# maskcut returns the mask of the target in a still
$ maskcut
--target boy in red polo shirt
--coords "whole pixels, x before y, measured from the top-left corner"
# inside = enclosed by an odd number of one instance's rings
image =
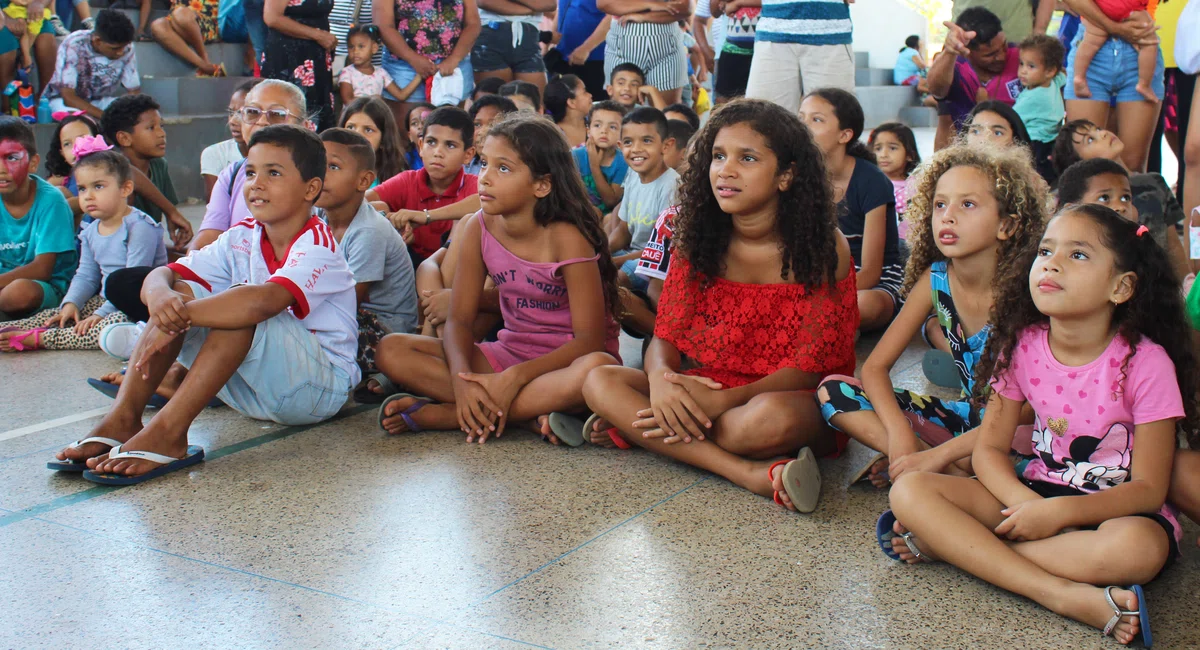
[[[408,244],[413,261],[416,266],[443,246],[443,236],[450,231],[455,221],[480,209],[476,175],[464,173],[463,166],[473,155],[474,125],[469,114],[461,108],[446,106],[433,111],[425,121],[420,144],[424,168],[402,172],[367,193],[367,201],[386,203],[389,218]]]

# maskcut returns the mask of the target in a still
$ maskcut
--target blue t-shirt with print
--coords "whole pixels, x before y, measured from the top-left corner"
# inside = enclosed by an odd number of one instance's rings
[[[573,157],[580,172],[592,203],[605,214],[615,206],[606,206],[599,193],[591,169],[588,151],[586,145],[581,145],[571,150]],[[624,184],[629,168],[619,150],[608,166],[601,166],[601,173],[610,185],[616,186]]]
[[[38,176],[30,175],[30,180],[36,184],[35,198],[27,213],[19,219],[13,217],[4,201],[0,200],[0,273],[6,273],[32,263],[37,256],[50,253],[56,254],[57,258],[48,282],[64,294],[78,265],[73,214],[60,189],[53,186]]]

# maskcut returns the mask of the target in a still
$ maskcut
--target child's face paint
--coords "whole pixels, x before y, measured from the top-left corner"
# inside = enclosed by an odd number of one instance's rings
[[[24,146],[13,140],[2,140],[0,144],[0,156],[7,179],[0,178],[0,192],[6,192],[22,186],[28,178],[30,163],[30,157]]]

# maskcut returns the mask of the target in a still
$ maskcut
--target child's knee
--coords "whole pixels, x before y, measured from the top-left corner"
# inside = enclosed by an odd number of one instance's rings
[[[13,282],[0,290],[0,312],[13,313],[20,313],[33,311],[40,307],[44,299],[44,291],[38,283],[22,279]]]
[[[598,406],[601,400],[624,382],[621,378],[623,367],[615,365],[600,365],[590,370],[586,375],[583,386],[583,392],[586,403],[595,410]]]
[[[940,475],[924,472],[907,472],[894,481],[889,492],[890,505],[900,518],[900,513],[912,512],[911,508],[931,493],[936,492],[937,488],[936,483]]]
[[[594,352],[585,355],[577,359],[572,365],[579,369],[585,377],[592,371],[598,368],[606,366],[614,366],[619,365],[616,359],[610,354],[603,352]]]

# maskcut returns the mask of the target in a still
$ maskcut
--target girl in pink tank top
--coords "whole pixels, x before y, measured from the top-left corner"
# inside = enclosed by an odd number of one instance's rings
[[[606,238],[571,158],[565,139],[553,124],[538,116],[517,115],[493,126],[480,148],[479,190],[482,210],[462,224],[461,250],[443,339],[396,333],[382,339],[376,356],[379,369],[393,382],[416,394],[400,393],[387,398],[380,410],[380,424],[390,435],[407,431],[461,429],[470,443],[501,435],[509,422],[524,423],[554,443],[560,441],[550,432],[549,416],[552,412],[577,413],[585,409],[581,388],[590,369],[618,363],[618,327],[613,315],[619,303],[615,271]],[[497,303],[505,325],[496,342],[475,343],[471,329],[482,304]],[[495,298],[483,291],[488,277],[496,284]],[[566,443],[582,443],[582,434]]]

